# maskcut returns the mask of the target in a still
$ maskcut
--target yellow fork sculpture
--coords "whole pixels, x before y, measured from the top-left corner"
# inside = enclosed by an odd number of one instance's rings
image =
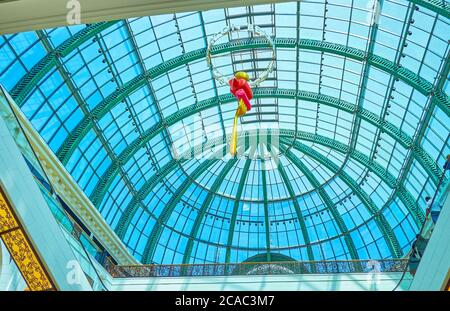
[[[241,116],[245,115],[247,112],[247,108],[243,100],[241,98],[238,103],[238,107],[235,114],[233,124],[232,134],[231,138],[230,147],[230,154],[234,156],[236,155],[237,143],[237,126],[238,118]]]

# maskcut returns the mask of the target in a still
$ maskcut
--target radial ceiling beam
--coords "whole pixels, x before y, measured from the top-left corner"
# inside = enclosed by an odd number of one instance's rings
[[[204,20],[202,12],[199,12],[200,23],[201,25],[204,42],[205,46],[208,46],[208,37],[206,31]],[[213,84],[214,96],[217,97],[219,96],[218,90],[217,83],[213,76],[213,72],[212,67],[210,67],[210,71],[211,79]],[[219,112],[219,119],[220,117],[222,132],[225,137],[226,133],[221,106],[221,105],[218,106]]]
[[[300,207],[297,200],[297,197],[294,190],[281,161],[278,161],[277,166],[280,174],[291,198],[300,226],[304,240],[304,242],[307,248],[308,260],[313,262],[314,258],[314,255],[311,247],[311,243],[308,232],[306,226],[305,220]]]
[[[264,215],[265,236],[266,248],[266,258],[267,262],[271,262],[271,255],[270,257],[271,249],[270,227],[269,216],[268,200],[267,187],[266,164],[265,160],[261,158],[261,171],[260,169],[262,184],[263,199]],[[305,239],[309,239],[306,237],[308,237],[307,232],[303,232],[304,235],[306,233]]]
[[[216,178],[213,184],[210,189],[206,198],[203,202],[201,207],[197,215],[190,233],[190,237],[187,243],[186,249],[184,253],[183,260],[182,264],[188,264],[191,257],[194,241],[196,237],[201,226],[202,222],[206,215],[209,207],[213,199],[216,192],[217,192],[223,181],[232,168],[238,160],[237,158],[232,158],[226,163]]]
[[[194,105],[181,109],[177,112],[165,118],[166,124],[159,122],[142,134],[142,138],[134,141],[129,144],[105,172],[97,184],[90,198],[95,206],[101,201],[111,183],[119,171],[121,165],[125,164],[132,158],[134,154],[154,137],[163,130],[165,125],[170,126],[198,112],[217,106],[217,105],[235,101],[235,98],[230,94],[226,94],[218,97],[201,101]],[[315,102],[340,109],[350,113],[357,113],[361,115],[361,118],[378,127],[397,141],[405,148],[411,148],[412,144],[412,139],[404,132],[391,123],[383,120],[375,114],[362,108],[356,111],[356,106],[350,103],[330,96],[304,91],[295,92],[295,90],[288,89],[266,88],[255,89],[254,98],[270,98],[274,97],[294,99],[296,98],[307,101]],[[413,148],[415,158],[422,164],[431,178],[436,182],[440,175],[440,170],[438,166],[435,162],[419,145]]]
[[[250,165],[252,160],[250,159],[246,159],[241,175],[235,199],[229,227],[225,259],[225,263],[229,263],[231,258],[231,250],[233,241],[234,233],[235,226],[237,219],[239,204],[241,201],[242,193],[244,188]]]
[[[58,59],[67,56],[72,52],[81,46],[81,45],[101,32],[117,23],[115,20],[111,22],[103,22],[96,24],[87,26],[66,40],[57,47],[51,51],[29,70],[24,77],[23,76],[10,92],[10,94],[18,105],[22,107],[27,97],[33,89],[35,89],[41,79],[45,77],[52,69],[58,65]]]
[[[390,184],[391,188],[395,188],[393,198],[397,192],[397,194],[402,201],[408,208],[414,219],[418,228],[420,228],[424,220],[423,213],[421,209],[413,205],[411,205],[409,192],[405,191],[403,187],[398,187]],[[401,55],[402,55],[410,25],[409,21],[412,17],[414,10],[414,5],[408,7],[408,9],[400,38],[399,46],[396,52],[394,64],[399,65]],[[370,67],[368,61],[365,64],[363,77],[360,90],[361,92],[358,98],[358,108],[363,106],[369,75]],[[356,116],[355,124],[352,132],[350,146],[350,153],[355,150],[356,144],[358,139],[358,135],[361,123],[361,119]],[[371,29],[370,39],[367,54],[372,55],[373,54],[376,40],[376,36],[378,29],[378,22],[376,20]],[[393,76],[391,74],[390,81],[389,94],[386,94],[385,99],[385,108],[382,114],[381,120],[385,121],[387,110],[387,106],[390,100],[394,82]],[[381,130],[378,126],[377,136],[373,144],[374,145],[373,150],[375,150]],[[373,5],[380,5],[379,11],[382,11],[383,0]],[[364,157],[367,163],[371,160],[362,154],[360,154],[359,158]],[[345,160],[348,161],[348,155]],[[371,18],[379,18],[374,16]],[[376,10],[374,14],[377,14]]]
[[[380,115],[383,120],[385,119],[388,114],[388,110],[390,101],[394,98],[392,94],[395,90],[394,86],[396,79],[391,75],[388,82],[384,98]],[[394,59],[394,63],[399,64],[402,57],[404,48],[407,46],[406,41],[408,37],[408,33],[411,23],[404,23],[400,37],[401,39],[398,43]],[[414,5],[412,6],[408,6],[407,13],[406,11],[405,21],[411,19],[414,12]],[[381,139],[381,132],[378,128],[376,134],[374,141],[377,141]],[[377,144],[373,144],[371,150],[370,156],[373,157],[376,151]]]
[[[285,148],[282,148],[282,150],[286,156],[305,176],[309,182],[316,190],[327,208],[331,213],[339,229],[344,236],[344,239],[351,258],[352,259],[359,259],[358,252],[357,254],[356,248],[349,234],[348,229],[345,223],[332,200],[314,175],[310,171],[302,161],[294,154]],[[280,160],[278,167],[285,183],[285,184],[289,184],[288,190],[293,192],[292,186],[288,179]],[[295,196],[292,200],[296,201]]]
[[[211,159],[206,159],[199,165],[196,168],[182,185],[174,194],[169,201],[164,207],[155,224],[150,234],[146,245],[144,251],[142,258],[142,263],[145,264],[150,263],[153,257],[159,240],[165,225],[178,203],[180,202],[184,194],[189,188],[192,185],[193,181],[206,171],[207,171],[209,167],[216,163],[222,158],[226,151],[226,148],[221,148],[220,150],[212,155]]]
[[[399,181],[402,185],[406,180],[410,169],[417,154],[421,155],[425,153],[425,152],[421,146],[421,143],[427,130],[429,126],[430,121],[436,108],[436,103],[431,97],[427,105],[428,109],[426,111],[421,121],[415,137],[413,138],[412,149],[410,153],[407,158],[406,163],[403,168],[400,175]],[[436,82],[435,90],[442,90],[446,82],[449,78],[450,68],[450,49],[448,46],[447,48],[445,61],[442,64]],[[441,175],[440,168],[435,176],[429,176],[436,186],[438,184],[438,180]],[[423,163],[419,161],[419,162],[426,170],[428,167],[428,162]],[[444,183],[447,179],[444,173]]]
[[[371,11],[372,16],[371,16],[367,49],[366,55],[369,57],[365,59],[363,68],[362,72],[361,81],[359,85],[356,107],[356,112],[363,108],[363,104],[369,80],[369,75],[371,68],[371,63],[368,61],[370,56],[372,56],[374,51],[376,39],[378,28],[378,16],[376,16],[382,9],[383,4],[383,0],[378,1],[373,1],[372,3],[373,7],[371,8],[372,12]],[[355,113],[354,118],[353,127],[350,134],[350,151],[354,150],[358,140],[361,123],[362,119],[359,113]],[[347,153],[345,160],[342,166],[344,167],[349,158],[350,154],[351,153]],[[323,194],[327,196],[326,191],[320,187],[321,190],[318,190],[319,194]],[[334,210],[334,214],[339,214],[335,208]],[[357,253],[355,249],[353,249],[353,253]],[[348,234],[343,237],[348,238]],[[374,144],[378,143],[375,140]],[[304,163],[299,162],[300,165]],[[344,222],[343,225],[346,227]],[[331,211],[334,209],[330,209]]]
[[[149,78],[146,84],[149,94],[152,103],[156,109],[156,115],[158,116],[159,120],[164,126],[163,133],[163,137],[166,144],[172,146],[173,144],[170,133],[167,128],[165,124],[164,115],[158,99],[155,93],[152,82]],[[133,30],[128,20],[124,20],[124,28],[126,31],[132,46],[132,50],[138,61],[137,64],[139,67],[141,73],[146,72],[146,68],[144,60],[139,49],[139,46],[134,35]],[[130,105],[126,104],[132,116],[132,120],[133,120],[139,133],[141,137],[144,130],[142,126],[138,120],[134,120],[133,114],[137,116],[137,114],[132,103]],[[147,153],[154,159],[156,159],[153,150],[146,145]],[[154,29],[152,29],[155,36]],[[130,101],[129,98],[126,102]],[[154,160],[151,161],[154,162]]]
[[[410,33],[409,29],[413,23],[409,23],[415,11],[415,5],[408,5],[404,20],[405,22],[402,27],[401,33],[399,37],[400,39],[397,45],[395,56],[393,60],[395,64],[399,65],[405,48],[407,46],[406,42]],[[394,86],[397,80],[392,76],[390,76],[389,79],[384,97],[380,115],[381,119],[385,120],[386,116],[389,114],[387,110],[391,107],[390,103],[394,98],[393,93],[395,90]],[[377,153],[378,143],[382,138],[381,136],[382,132],[378,127],[375,132],[376,132],[373,141],[376,142],[372,144],[371,151],[369,155],[370,158],[373,159]],[[395,197],[395,194],[399,195],[398,190],[392,196],[391,194],[391,199]],[[421,223],[419,223],[417,228],[421,228]],[[407,152],[409,156],[412,153]],[[416,71],[420,73],[420,69]]]
[[[383,0],[373,1],[371,2],[374,7],[372,7],[371,25],[369,29],[369,36],[368,40],[367,53],[368,57],[372,56],[374,51],[376,39],[378,28],[378,23],[376,14],[382,10]],[[366,58],[362,71],[361,82],[359,86],[359,93],[357,97],[356,110],[362,109],[369,80],[369,75],[371,67],[371,63]],[[355,148],[358,138],[361,123],[361,119],[359,115],[355,114],[353,126],[350,137],[350,149],[352,150]],[[347,156],[346,162],[348,158]]]
[[[295,58],[296,63],[295,74],[296,72],[295,90],[297,94],[299,92],[300,68],[300,49],[298,45],[295,51],[296,51],[296,60]],[[301,30],[300,23],[300,16],[301,18],[300,9],[301,7],[300,2],[297,2],[296,15],[296,39],[297,45],[300,40],[300,28]],[[298,130],[299,106],[299,100],[297,97],[295,100],[295,132],[299,131]],[[296,139],[295,137],[294,140]]]
[[[282,48],[298,48],[306,50],[311,50],[338,55],[359,61],[365,61],[372,66],[381,70],[402,80],[423,94],[429,96],[433,90],[433,85],[429,82],[411,71],[377,55],[367,55],[364,51],[338,44],[321,41],[306,39],[297,40],[290,38],[277,38],[274,40],[277,47]],[[203,48],[183,54],[172,59],[157,65],[146,72],[138,75],[134,78],[120,87],[101,102],[92,110],[92,116],[99,120],[109,112],[114,107],[124,99],[145,85],[148,79],[153,79],[173,69],[191,62],[204,58],[207,50]],[[71,132],[61,146],[57,153],[58,158],[65,164],[66,164],[79,143],[92,127],[91,122],[89,118],[84,118]],[[213,46],[212,53],[213,55],[234,51],[269,47],[266,39],[252,38],[229,42]],[[450,98],[441,90],[436,90],[433,100],[437,103],[446,114],[450,116]]]
[[[343,171],[336,164],[320,153],[309,147],[295,140],[292,145],[297,150],[302,152],[307,155],[312,157],[331,171],[339,174],[340,179],[355,193],[371,215],[374,216],[375,222],[383,235],[393,258],[400,258],[402,255],[402,251],[398,241],[391,227],[380,210],[372,200],[356,181]]]
[[[308,260],[310,261],[314,261],[314,254],[311,246],[311,242],[304,218],[299,203],[298,205],[297,197],[290,181],[285,171],[282,163],[275,152],[272,148],[272,132],[273,131],[269,130],[267,140],[267,148],[273,159],[276,160],[275,163],[280,174],[287,189],[295,210],[302,234],[307,250]],[[264,177],[265,175],[265,162],[266,161],[262,160],[263,170]],[[297,130],[294,133],[294,141],[297,137]],[[267,195],[266,193],[265,202],[267,201]],[[263,151],[260,153],[263,154]]]

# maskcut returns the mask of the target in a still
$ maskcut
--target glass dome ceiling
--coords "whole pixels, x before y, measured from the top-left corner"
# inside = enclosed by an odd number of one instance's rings
[[[0,36],[0,81],[12,95],[35,127],[134,256],[143,263],[186,263],[241,262],[253,256],[280,254],[298,260],[326,260],[400,257],[407,252],[424,218],[424,197],[434,193],[445,157],[450,151],[449,135],[450,129],[449,70],[450,8],[445,1],[419,0],[361,1],[316,0],[147,17]],[[230,135],[236,104],[227,87],[217,84],[206,64],[205,51],[209,38],[228,25],[244,25],[257,24],[275,39],[277,57],[275,71],[254,92],[253,109],[239,121],[240,141],[244,155],[234,158],[227,156],[225,135]],[[216,66],[227,74],[244,69],[253,78],[266,68],[271,56],[266,43],[243,32],[224,39],[214,49]]]

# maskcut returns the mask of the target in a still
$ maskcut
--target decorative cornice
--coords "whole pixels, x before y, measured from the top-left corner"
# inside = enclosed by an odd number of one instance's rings
[[[1,187],[0,188],[0,237],[4,243],[27,285],[27,289],[31,291],[48,291],[57,290],[49,274],[29,240],[21,224]]]

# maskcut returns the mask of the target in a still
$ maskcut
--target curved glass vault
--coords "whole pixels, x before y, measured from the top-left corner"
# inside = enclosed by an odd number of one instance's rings
[[[186,263],[241,262],[251,258],[272,259],[273,254],[300,260],[358,259],[400,257],[406,253],[424,219],[425,197],[434,193],[446,155],[450,153],[449,45],[450,33],[450,8],[446,2],[427,0],[383,0],[374,2],[359,0],[304,1],[147,17],[0,36],[0,79],[38,131],[134,256],[143,263]],[[277,56],[275,70],[255,91],[252,110],[240,119],[239,131],[242,154],[235,159],[227,155],[225,137],[230,135],[236,104],[227,87],[216,82],[206,64],[205,51],[209,38],[228,25],[246,25],[250,23],[258,25],[274,38]],[[214,64],[228,75],[238,70],[246,70],[253,79],[268,66],[271,54],[267,44],[244,31],[219,41],[214,50]]]

